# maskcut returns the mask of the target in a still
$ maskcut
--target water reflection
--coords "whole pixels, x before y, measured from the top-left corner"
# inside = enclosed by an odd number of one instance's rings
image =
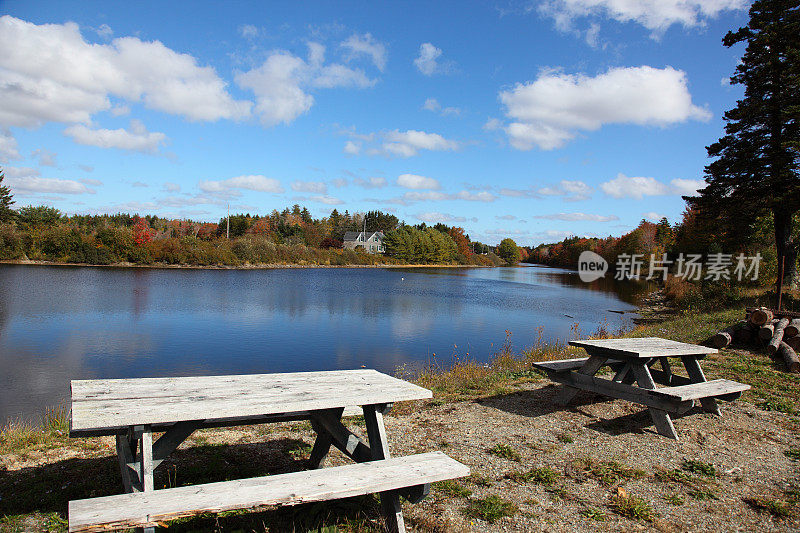
[[[516,348],[533,344],[542,325],[546,339],[567,339],[575,321],[587,333],[604,323],[613,329],[629,324],[629,318],[607,310],[632,310],[633,297],[648,288],[604,280],[584,285],[573,272],[539,267],[480,269],[293,269],[263,270],[121,269],[0,265],[0,416],[0,421],[9,416],[33,416],[68,396],[69,379],[295,371],[369,367],[392,373],[399,364],[425,364],[434,353],[446,363],[454,352],[486,361],[502,343],[506,330],[511,330]]]

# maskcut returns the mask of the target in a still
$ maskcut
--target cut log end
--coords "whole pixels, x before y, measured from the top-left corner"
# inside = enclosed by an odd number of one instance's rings
[[[771,310],[762,307],[757,309],[753,310],[749,317],[749,321],[753,324],[757,326],[761,326],[770,322],[773,318],[773,314]]]

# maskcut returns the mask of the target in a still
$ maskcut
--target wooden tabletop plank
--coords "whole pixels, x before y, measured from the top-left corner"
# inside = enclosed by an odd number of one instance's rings
[[[718,349],[655,337],[640,338],[603,339],[570,341],[570,345],[584,348],[587,352],[612,357],[641,358],[682,356],[687,355],[693,356],[717,353]]]
[[[295,505],[300,503],[329,500],[392,490],[470,475],[470,469],[440,452],[428,453],[363,463],[262,477],[95,498],[69,502],[69,531],[73,533],[125,529],[138,526],[154,526],[160,522],[207,512],[217,512],[268,505]]]
[[[77,431],[145,424],[159,424],[190,420],[206,420],[274,414],[432,398],[432,392],[421,387],[370,369],[336,371],[191,377],[91,380],[76,380],[71,382],[72,398],[72,430]]]

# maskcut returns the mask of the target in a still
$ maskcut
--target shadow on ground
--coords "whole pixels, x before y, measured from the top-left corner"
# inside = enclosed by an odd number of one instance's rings
[[[18,471],[0,471],[0,516],[11,517],[33,514],[39,515],[55,513],[66,519],[68,501],[123,493],[116,455],[93,458],[73,458],[40,466],[24,468]],[[258,443],[213,445],[202,445],[176,451],[155,471],[154,481],[157,489],[305,470],[310,445],[302,440],[283,438]],[[328,526],[347,523],[354,530],[371,530],[381,520],[377,497],[366,496],[352,499],[301,505],[263,512],[233,511],[217,515],[207,514],[171,522],[168,531],[226,531],[230,530],[261,531],[325,531]]]

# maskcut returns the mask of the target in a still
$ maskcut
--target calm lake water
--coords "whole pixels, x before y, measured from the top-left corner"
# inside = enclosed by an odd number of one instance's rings
[[[38,418],[44,409],[68,398],[70,379],[203,375],[341,369],[368,367],[391,373],[401,364],[420,365],[435,359],[446,366],[456,354],[485,361],[500,348],[509,329],[515,349],[533,345],[542,326],[546,341],[572,339],[574,323],[586,335],[605,323],[612,331],[631,324],[632,313],[623,315],[609,311],[632,311],[635,297],[647,287],[601,280],[590,285],[581,282],[575,272],[543,267],[476,269],[313,269],[223,270],[112,268],[0,265],[0,424],[9,417]]]

